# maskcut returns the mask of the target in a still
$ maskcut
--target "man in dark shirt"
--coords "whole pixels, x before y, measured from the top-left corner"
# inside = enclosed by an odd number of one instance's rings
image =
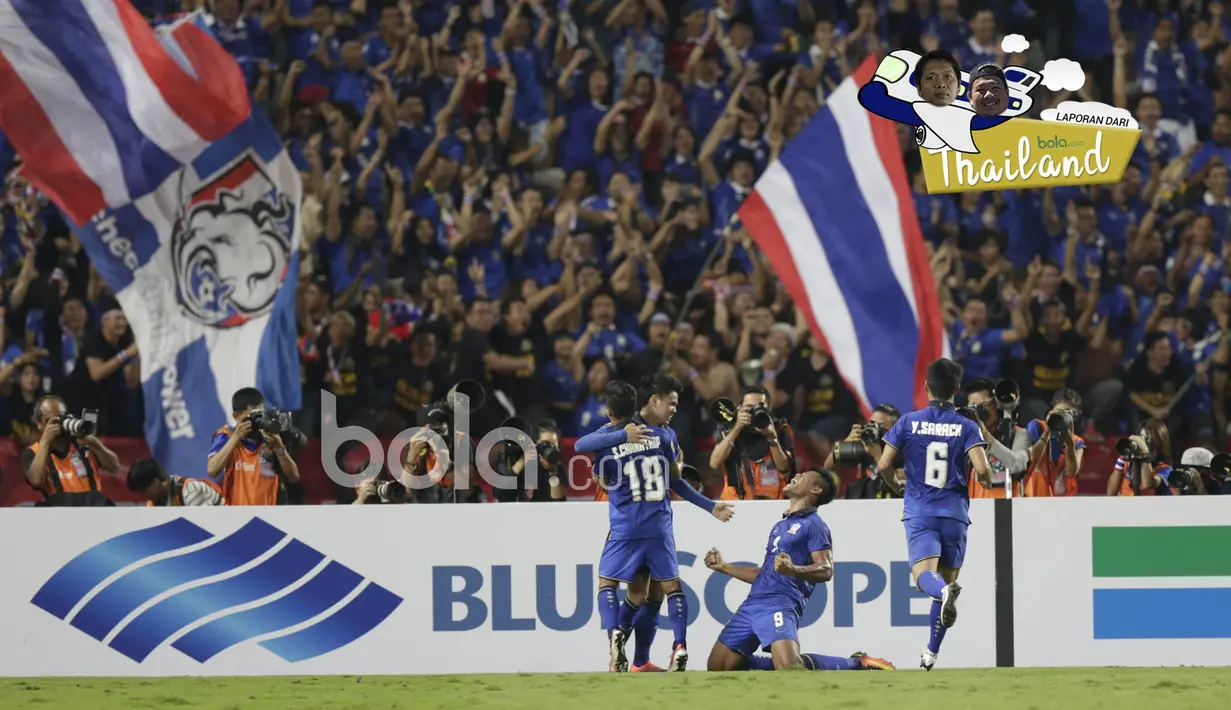
[[[1052,300],[1043,305],[1037,326],[1025,340],[1025,377],[1022,383],[1023,399],[1022,417],[1026,420],[1043,419],[1050,408],[1049,404],[1056,392],[1069,386],[1072,382],[1076,358],[1085,338],[1089,335],[1092,319],[1085,313],[1075,326],[1067,317],[1064,306],[1060,301]]]
[[[491,300],[477,296],[471,303],[467,312],[464,330],[455,349],[456,357],[452,378],[455,383],[468,379],[479,382],[489,394],[493,386],[493,378],[526,370],[534,371],[534,359],[532,355],[513,357],[501,354],[492,347],[491,338],[494,316]],[[481,406],[472,413],[470,435],[477,441],[488,431],[495,427],[507,414],[492,396],[486,396]]]
[[[1169,336],[1163,332],[1155,331],[1146,335],[1141,353],[1130,367],[1125,377],[1125,390],[1133,407],[1129,408],[1129,431],[1137,431],[1146,418],[1156,418],[1166,422],[1174,437],[1178,434],[1189,417],[1183,407],[1181,392],[1192,375],[1191,369],[1175,356]]]
[[[99,412],[98,432],[102,435],[121,436],[141,436],[141,417],[130,417],[132,401],[140,390],[136,346],[126,318],[118,309],[103,314],[99,330],[86,336],[73,371],[72,382],[74,409],[91,409]]]
[[[437,360],[438,346],[436,333],[432,328],[421,325],[412,333],[408,348],[410,359],[398,359],[392,402],[392,411],[401,420],[400,428],[414,425],[419,411],[422,407],[442,397],[449,387],[447,364]]]
[[[830,354],[822,348],[815,335],[811,335],[806,346],[798,350],[785,370],[777,379],[777,386],[786,392],[792,400],[799,398],[802,402],[802,411],[798,420],[798,428],[813,449],[819,460],[824,459],[833,443],[842,440],[859,414],[855,400],[839,374]]]
[[[631,356],[626,367],[628,382],[640,382],[644,377],[659,371],[671,331],[672,320],[666,313],[660,312],[651,317],[647,331],[647,347]]]
[[[499,355],[514,360],[523,360],[527,366],[504,372],[495,377],[495,386],[504,392],[512,403],[518,416],[532,422],[543,419],[547,412],[546,404],[540,394],[536,379],[537,365],[543,360],[540,356],[541,345],[546,339],[546,333],[535,331],[531,323],[531,314],[524,299],[510,298],[502,302],[502,322],[490,331],[489,340],[494,351]]]

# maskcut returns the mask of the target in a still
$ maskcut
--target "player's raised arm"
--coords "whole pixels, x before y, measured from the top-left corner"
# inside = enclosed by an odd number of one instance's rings
[[[774,559],[774,569],[777,573],[798,578],[808,582],[817,583],[825,583],[831,581],[833,574],[832,549],[814,550],[811,554],[812,564],[800,566],[794,564],[789,554],[783,552]]]
[[[705,556],[705,564],[709,569],[732,577],[749,584],[753,583],[758,575],[759,568],[746,565],[735,565],[724,562],[721,554],[716,548],[712,548]]]
[[[718,519],[723,522],[729,521],[734,514],[732,506],[727,501],[714,501],[704,496],[682,478],[682,453],[676,448],[676,459],[670,466],[670,490],[686,501],[705,510]]]
[[[589,453],[626,443],[637,443],[650,433],[650,429],[642,425],[631,423],[623,428],[610,428],[604,427],[580,438],[575,442],[574,449],[576,453]]]

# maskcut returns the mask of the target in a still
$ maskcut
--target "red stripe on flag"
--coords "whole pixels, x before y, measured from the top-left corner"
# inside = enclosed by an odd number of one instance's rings
[[[811,329],[824,349],[829,352],[842,380],[858,402],[865,418],[871,414],[868,404],[864,401],[865,395],[854,387],[848,378],[843,375],[816,317],[812,310],[808,294],[783,234],[779,225],[758,191],[753,189],[743,202],[738,213],[741,221],[760,249],[766,255],[793,301],[806,318]]]
[[[898,140],[898,123],[868,113],[873,136],[881,162],[891,180],[898,202],[899,219],[902,227],[918,317],[919,343],[915,368],[915,407],[924,407],[927,403],[925,384],[927,365],[943,355],[944,324],[923,235],[914,206],[913,197]],[[878,61],[870,56],[851,74],[857,85],[861,87],[873,78]]]
[[[6,57],[0,54],[0,127],[23,160],[22,174],[34,187],[47,196],[67,214],[74,223],[81,225],[107,206],[102,190],[85,172],[61,139],[46,113]]]
[[[233,58],[200,28],[189,22],[176,28],[174,36],[187,59],[196,70],[198,77],[191,76],[170,56],[140,13],[126,0],[112,0],[137,57],[170,108],[195,132],[206,141],[217,141],[249,117],[250,105],[243,75]]]

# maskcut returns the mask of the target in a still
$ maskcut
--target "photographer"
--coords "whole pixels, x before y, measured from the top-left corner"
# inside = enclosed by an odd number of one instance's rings
[[[524,454],[521,445],[516,442],[502,442],[503,450],[497,454],[499,458],[497,468],[507,481],[507,487],[496,485],[493,490],[494,498],[500,502],[535,502],[562,501],[567,498],[567,490],[564,476],[568,474],[562,462],[559,448],[560,436],[559,428],[553,419],[542,419],[535,424],[517,428],[523,431],[533,440],[535,447],[531,454]],[[528,478],[526,468],[537,465],[537,470]],[[514,425],[507,421],[502,426],[509,427]]]
[[[216,432],[207,460],[206,474],[219,485],[229,505],[240,506],[286,504],[286,483],[298,483],[300,477],[298,467],[284,441],[284,436],[297,441],[301,436],[289,426],[289,417],[277,410],[265,411],[265,400],[261,392],[254,388],[244,388],[235,392],[232,398],[232,413],[237,425],[223,427]]]
[[[449,424],[439,422],[440,402],[426,407],[419,421],[432,421],[422,427],[410,440],[403,457],[403,474],[407,476],[429,476],[430,484],[417,486],[408,494],[408,502],[421,503],[465,503],[486,502],[483,492],[474,479],[475,448],[472,440],[463,433],[451,433]],[[447,468],[441,466],[437,452],[430,443],[432,431],[446,441]],[[471,465],[460,478],[456,469],[458,463],[456,453],[460,445],[468,447]],[[451,410],[446,410],[450,419],[452,415]]]
[[[207,479],[188,478],[181,476],[169,476],[155,459],[143,459],[132,464],[127,474],[127,485],[130,491],[140,494],[146,499],[148,506],[168,506],[172,507],[191,506],[220,506],[226,504],[220,489],[214,482]]]
[[[825,462],[825,470],[837,470],[841,468],[856,468],[857,476],[848,484],[844,498],[849,499],[869,499],[901,497],[905,471],[899,465],[888,478],[881,477],[876,465],[883,451],[883,436],[900,419],[900,411],[891,404],[881,404],[873,409],[866,424],[854,424],[846,439],[834,446]]]
[[[118,456],[94,437],[95,419],[84,413],[80,418],[67,415],[65,401],[57,395],[45,395],[35,405],[32,421],[40,432],[40,440],[25,449],[22,460],[27,482],[45,496],[41,505],[57,507],[66,506],[100,507],[115,505],[104,495],[100,470],[115,474],[119,468]]]
[[[1083,439],[1074,433],[1082,428],[1082,400],[1080,395],[1072,389],[1064,388],[1054,394],[1051,401],[1051,409],[1044,420],[1033,420],[1028,425],[1027,430],[1033,443],[1030,449],[1030,467],[1022,486],[1022,495],[1029,497],[1075,496],[1078,490],[1078,478],[1086,445]]]
[[[761,385],[744,388],[740,408],[734,413],[733,422],[711,453],[709,461],[711,468],[724,471],[726,483],[720,500],[780,499],[783,484],[794,475],[795,465],[793,434],[789,425],[783,420],[775,420],[770,411],[767,391]]]
[[[1016,425],[1010,416],[1005,416],[1004,406],[1012,406],[1020,400],[1020,392],[1012,381],[1003,380],[995,384],[989,379],[977,378],[965,386],[967,406],[974,410],[983,439],[988,442],[988,459],[993,487],[986,488],[971,477],[969,484],[969,497],[974,498],[1005,498],[1007,489],[1026,472],[1030,462],[1031,441],[1028,431]],[[1003,394],[1002,398],[997,397],[998,390]]]
[[[1168,484],[1172,469],[1169,463],[1171,455],[1170,434],[1165,423],[1161,419],[1153,418],[1146,421],[1139,433],[1121,440],[1115,445],[1119,456],[1108,482],[1107,494],[1111,496],[1170,495],[1171,491]]]
[[[1201,447],[1193,447],[1184,451],[1178,468],[1174,469],[1169,477],[1168,483],[1173,493],[1179,495],[1195,495],[1218,494],[1221,482],[1212,475],[1213,452]]]

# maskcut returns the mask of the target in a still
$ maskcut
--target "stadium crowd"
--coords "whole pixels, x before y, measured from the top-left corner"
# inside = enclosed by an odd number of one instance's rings
[[[1226,402],[1231,306],[1231,176],[1231,28],[1220,2],[1074,0],[1070,3],[873,0],[559,0],[132,0],[155,23],[201,8],[286,141],[305,184],[298,309],[304,404],[295,421],[310,437],[320,434],[323,391],[336,396],[335,424],[362,424],[384,437],[401,431],[460,379],[476,379],[530,421],[554,420],[563,437],[582,436],[604,425],[606,384],[667,372],[686,386],[674,425],[687,459],[703,465],[711,436],[718,446],[708,462],[741,497],[780,495],[781,483],[744,487],[710,409],[717,399],[768,404],[779,421],[765,436],[793,446],[790,455],[819,464],[865,423],[854,398],[735,214],[757,178],[861,60],[894,48],[950,49],[966,69],[984,61],[1041,68],[1048,58],[1081,61],[1088,81],[1074,96],[1130,109],[1145,132],[1120,184],[928,196],[914,141],[902,127],[903,151],[956,359],[965,367],[972,403],[1003,377],[1020,383],[1019,425],[1028,431],[1029,468],[1046,474],[1028,495],[1064,494],[1065,461],[1082,443],[1151,429],[1152,460],[1171,462],[1160,440],[1183,442],[1218,448],[1228,430]],[[64,395],[70,409],[97,408],[104,436],[141,436],[140,356],[119,307],[55,208],[16,175],[17,157],[0,139],[7,194],[0,254],[4,267],[0,423],[24,445],[36,441],[32,405],[46,391]],[[1065,444],[1045,453],[1050,413],[1083,410]],[[888,426],[911,402],[885,402],[871,419]],[[1005,55],[999,41],[1010,32],[1030,40],[1026,53]],[[495,427],[506,414],[491,396],[478,418]],[[1071,97],[1039,87],[1035,113]],[[879,486],[850,497],[886,495]]]

